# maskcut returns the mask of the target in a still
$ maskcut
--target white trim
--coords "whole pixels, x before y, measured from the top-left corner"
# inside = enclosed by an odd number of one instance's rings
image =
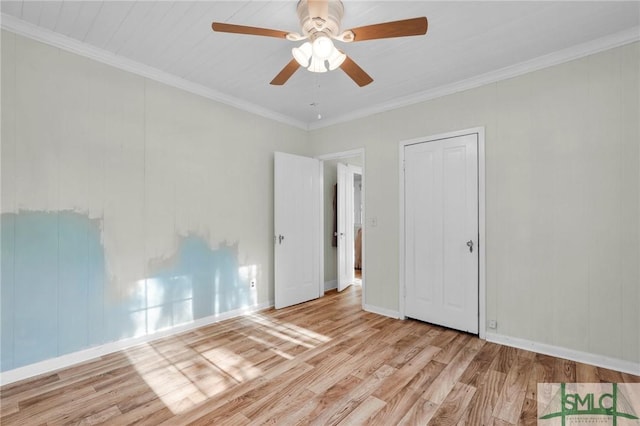
[[[318,219],[318,256],[319,259],[318,264],[319,267],[318,272],[318,279],[319,289],[318,298],[323,297],[325,292],[327,291],[325,282],[324,259],[324,162],[316,158],[318,163],[319,183],[319,203],[318,207],[320,211]]]
[[[331,160],[335,160],[345,158],[360,156],[364,156],[365,148],[358,148],[356,149],[339,152],[320,155],[314,158],[324,161]],[[363,168],[364,166],[364,158],[363,160]]]
[[[2,13],[0,21],[1,28],[19,35],[86,57],[111,66],[209,99],[259,116],[308,131],[308,125],[301,121],[235,97],[225,94],[158,69],[126,58],[105,50],[98,48],[63,35],[18,19],[13,16]]]
[[[449,84],[395,99],[390,101],[354,111],[336,118],[310,122],[308,125],[309,131],[355,120],[442,97],[515,77],[545,68],[557,65],[587,56],[635,42],[640,40],[640,25],[632,28],[607,36],[545,55],[483,74]]]
[[[474,134],[478,135],[478,226],[479,240],[478,244],[479,254],[478,288],[479,294],[478,305],[478,332],[480,338],[484,339],[486,335],[486,233],[485,224],[486,220],[485,211],[485,132],[484,127],[477,127],[458,131],[450,132],[398,142],[399,162],[398,168],[399,178],[399,246],[398,250],[399,258],[399,312],[400,318],[405,318],[405,272],[404,268],[405,260],[405,244],[404,237],[405,233],[404,186],[404,148],[409,145]]]
[[[640,376],[640,362],[633,362],[594,354],[558,346],[528,340],[494,333],[486,333],[486,339],[487,341],[534,352],[583,363]]]
[[[402,318],[399,312],[370,305],[363,305],[363,309],[368,312],[396,319],[400,319]]]
[[[640,25],[610,35],[516,64],[450,84],[437,87],[366,108],[360,109],[333,119],[328,119],[306,123],[296,119],[191,82],[176,76],[125,58],[112,53],[21,20],[3,12],[0,16],[0,28],[77,54],[207,98],[257,115],[305,130],[314,130],[358,119],[471,89],[577,59],[603,51],[622,46],[640,40]]]
[[[71,366],[83,362],[144,343],[150,342],[164,337],[173,335],[237,317],[250,314],[265,309],[273,307],[273,300],[251,307],[243,308],[202,318],[189,323],[161,330],[152,334],[111,342],[39,362],[0,373],[0,385],[4,385]]]
[[[332,290],[337,289],[337,280],[333,279],[335,280],[325,281],[324,286],[324,291],[326,292]]]
[[[478,132],[478,205],[479,256],[479,336],[482,340],[486,338],[486,276],[486,180],[485,138],[485,131],[484,126],[476,129]]]

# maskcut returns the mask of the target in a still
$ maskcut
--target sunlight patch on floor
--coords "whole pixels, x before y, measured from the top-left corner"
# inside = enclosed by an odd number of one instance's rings
[[[237,385],[263,376],[265,372],[249,359],[254,359],[258,362],[271,359],[278,362],[295,359],[295,355],[286,352],[288,347],[297,352],[312,349],[331,340],[331,338],[294,324],[278,320],[262,314],[256,313],[243,316],[249,321],[240,322],[232,330],[238,335],[207,343],[205,332],[198,338],[204,341],[196,343],[187,340],[175,345],[166,345],[162,343],[149,343],[124,351],[130,362],[144,382],[173,414],[183,413],[196,405]],[[268,351],[283,359],[280,361],[264,352]],[[254,342],[253,347],[247,347],[245,338]]]
[[[268,342],[255,336],[249,334],[248,338],[253,341],[262,345],[263,345],[269,349],[266,349],[288,360],[294,359],[294,356],[274,347]]]
[[[248,319],[278,333],[283,338],[288,337],[293,343],[293,340],[303,342],[314,347],[321,343],[325,343],[331,340],[331,338],[291,323],[283,322],[279,322],[261,314],[246,315]],[[277,337],[274,333],[274,337]]]

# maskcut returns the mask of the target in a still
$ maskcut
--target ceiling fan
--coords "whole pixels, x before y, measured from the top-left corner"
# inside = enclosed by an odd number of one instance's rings
[[[302,34],[291,32],[217,22],[212,22],[212,30],[219,32],[254,35],[281,38],[293,41],[310,40],[292,50],[293,58],[269,84],[282,86],[301,66],[313,72],[325,72],[340,68],[360,87],[370,84],[373,80],[366,72],[342,51],[336,48],[332,40],[348,43],[370,40],[419,35],[426,34],[428,25],[427,18],[423,17],[402,20],[359,27],[340,32],[340,24],[345,11],[341,0],[298,0],[297,9]]]

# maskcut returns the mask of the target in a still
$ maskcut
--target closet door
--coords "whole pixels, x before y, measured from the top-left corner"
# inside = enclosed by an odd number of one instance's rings
[[[479,266],[478,243],[478,134],[462,136],[409,145],[404,148],[405,168],[404,174],[405,202],[405,314],[409,317],[472,333],[478,333],[478,297],[479,285],[478,270]]]

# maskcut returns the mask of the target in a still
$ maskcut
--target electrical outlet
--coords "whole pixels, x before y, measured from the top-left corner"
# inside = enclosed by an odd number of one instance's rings
[[[490,320],[488,326],[491,329],[497,329],[497,321],[495,320]]]
[[[250,280],[250,288],[252,288],[252,289],[256,287],[256,281],[257,280],[254,279]]]

